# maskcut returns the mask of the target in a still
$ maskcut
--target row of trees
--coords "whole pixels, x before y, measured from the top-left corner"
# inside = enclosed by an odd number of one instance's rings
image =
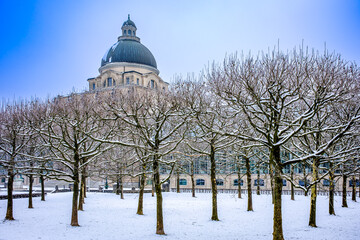
[[[336,174],[340,169],[344,176],[354,176],[359,169],[359,103],[360,70],[355,64],[344,61],[337,54],[320,54],[299,49],[286,54],[276,51],[256,57],[230,56],[221,64],[212,64],[201,77],[179,78],[168,92],[150,91],[133,87],[100,92],[91,92],[55,98],[46,102],[34,101],[23,103],[6,104],[2,107],[0,117],[0,164],[8,173],[8,205],[6,219],[12,220],[12,184],[15,174],[24,173],[30,176],[47,176],[74,182],[71,226],[78,226],[77,211],[83,209],[87,177],[92,173],[103,174],[114,177],[119,185],[124,175],[140,178],[140,190],[137,214],[143,214],[142,202],[146,177],[153,179],[157,203],[157,215],[156,234],[164,234],[161,185],[175,172],[181,172],[181,162],[187,161],[191,167],[190,173],[194,187],[193,159],[200,156],[209,160],[212,191],[212,220],[218,221],[216,176],[218,168],[217,154],[228,152],[236,166],[240,186],[240,170],[244,167],[247,171],[248,195],[248,210],[252,211],[250,160],[256,158],[270,169],[274,209],[273,239],[283,239],[281,196],[284,178],[295,187],[311,190],[311,205],[309,225],[316,228],[316,200],[318,183],[327,176],[330,180],[330,194],[333,190]],[[305,187],[297,185],[292,174],[285,174],[284,169],[301,163],[312,167],[311,181]],[[170,174],[161,176],[160,168],[169,168]],[[294,157],[288,158],[283,153]]]

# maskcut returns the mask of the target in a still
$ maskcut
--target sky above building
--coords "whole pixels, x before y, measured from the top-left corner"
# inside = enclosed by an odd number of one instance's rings
[[[203,69],[215,62],[219,63],[224,60],[225,56],[236,52],[256,55],[262,52],[266,52],[278,45],[281,50],[286,51],[303,45],[321,52],[326,44],[327,51],[340,53],[344,59],[360,64],[360,0],[271,0],[257,0],[253,1],[239,0],[183,0],[179,1],[159,0],[146,1],[98,0],[37,0],[0,0],[0,96],[2,100],[27,99],[34,97],[44,98],[67,94],[73,91],[82,91],[88,88],[87,79],[98,75],[101,59],[106,51],[117,41],[117,37],[121,35],[121,27],[129,13],[137,28],[137,35],[141,41],[154,55],[162,79],[170,83],[179,75],[185,76],[189,73],[199,74]]]

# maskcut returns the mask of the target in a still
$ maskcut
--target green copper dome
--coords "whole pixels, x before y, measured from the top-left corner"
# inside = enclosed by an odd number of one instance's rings
[[[105,54],[101,62],[101,67],[109,63],[118,62],[124,62],[142,64],[157,68],[157,65],[154,57],[148,48],[147,48],[139,42],[134,40],[128,39],[123,39],[114,44]]]
[[[150,66],[157,69],[157,65],[155,59],[150,50],[140,43],[140,39],[136,35],[136,27],[134,22],[130,20],[130,15],[128,15],[128,20],[123,23],[122,28],[122,36],[118,37],[118,42],[113,45],[105,54],[101,62],[101,67],[107,64],[117,62],[121,62],[141,64]]]

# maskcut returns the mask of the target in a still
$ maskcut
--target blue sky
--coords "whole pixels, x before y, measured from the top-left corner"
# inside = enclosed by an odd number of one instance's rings
[[[171,82],[175,75],[193,73],[198,74],[205,66],[214,61],[221,62],[228,53],[240,52],[256,54],[260,51],[266,51],[280,42],[280,48],[286,51],[302,44],[323,52],[326,42],[327,49],[341,54],[344,59],[360,63],[360,0],[258,0],[246,1],[184,0],[180,1],[162,0],[145,1],[99,0],[37,0],[0,0],[0,99],[12,99],[38,97],[44,98],[67,94],[73,90],[80,91],[88,88],[86,79],[97,76],[101,58],[109,47],[117,41],[117,37],[121,34],[121,26],[130,14],[138,29],[137,34],[144,45],[148,47],[155,57],[161,77],[166,81]]]

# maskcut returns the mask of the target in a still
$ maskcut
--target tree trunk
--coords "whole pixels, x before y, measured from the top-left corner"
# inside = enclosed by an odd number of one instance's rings
[[[78,208],[79,211],[83,211],[84,195],[83,181],[84,181],[83,175],[81,175],[80,191],[79,201]]]
[[[40,175],[41,187],[41,201],[45,201],[45,195],[44,180],[44,176],[42,175]]]
[[[138,206],[137,213],[135,214],[142,215],[143,215],[143,199],[145,184],[145,180],[146,176],[144,172],[141,176],[140,181],[140,186],[139,195]]]
[[[253,211],[252,201],[252,197],[251,180],[251,174],[250,163],[250,159],[247,157],[245,157],[246,172],[247,180],[247,188],[248,198],[247,211]]]
[[[355,174],[353,174],[352,177],[352,184],[353,182],[352,189],[352,201],[356,202],[356,181]],[[354,166],[356,166],[355,164]]]
[[[15,175],[11,172],[13,171],[9,171],[8,176],[9,174],[8,183],[8,193],[7,210],[5,220],[14,220],[13,213],[13,187],[14,177]]]
[[[352,189],[352,201],[356,202],[356,181],[355,172],[352,176],[352,184],[353,182]],[[356,162],[354,158],[353,162],[353,166],[356,166]],[[360,182],[360,179],[359,180]]]
[[[313,227],[317,227],[316,224],[316,209],[317,191],[317,183],[316,183],[311,186],[311,192],[310,209],[309,226]],[[318,180],[318,173],[319,159],[315,158],[317,159],[313,159],[312,169],[313,173],[313,180],[314,182]]]
[[[33,175],[29,175],[29,195],[28,204],[28,208],[33,208],[32,194],[33,190]]]
[[[116,192],[116,195],[120,195],[120,176],[117,176]]]
[[[347,193],[346,189],[347,175],[343,175],[343,179],[342,192],[342,207],[348,207],[347,202]]]
[[[122,175],[120,178],[120,195],[121,199],[124,199],[124,195],[123,186]]]
[[[177,193],[180,193],[180,176],[179,172],[177,172],[176,177],[176,185]]]
[[[191,173],[190,178],[191,176],[192,191],[192,197],[195,197],[195,187],[194,172],[194,163],[195,162],[191,161]]]
[[[157,215],[156,234],[163,235],[165,235],[163,221],[162,199],[161,185],[160,178],[159,167],[158,156],[154,155],[153,165],[154,177],[154,181],[156,196],[157,207],[156,209]]]
[[[274,164],[274,207],[273,228],[273,240],[282,240],[284,239],[283,235],[282,222],[282,190],[283,184],[281,176],[282,172],[282,170],[280,166],[281,161],[280,156],[280,147],[273,147],[270,158],[271,160],[270,164]]]
[[[303,175],[304,187],[307,188],[307,183],[306,172],[306,168],[304,163],[303,165]],[[308,191],[306,190],[304,190],[304,196],[307,196],[308,195]]]
[[[275,169],[274,184],[274,203],[273,232],[273,240],[283,240],[282,218],[282,204],[281,200],[282,188],[282,183],[281,172],[277,169]]]
[[[84,173],[84,177],[83,186],[84,188],[83,197],[84,198],[83,201],[86,197],[87,199],[87,193],[86,195],[87,191],[87,183],[86,185],[87,177],[86,173],[85,171]],[[86,169],[84,170],[86,171]],[[83,203],[85,203],[84,201]]]
[[[256,191],[257,195],[260,195],[260,173],[259,166],[256,168],[258,168],[257,171],[257,190]]]
[[[272,204],[274,204],[275,197],[274,194],[274,172],[272,164],[269,165],[270,178],[271,188],[272,200]]]
[[[294,185],[293,183],[294,179],[294,165],[291,165],[291,171],[290,175],[291,181],[291,200],[295,200]]]
[[[214,221],[219,221],[217,210],[217,195],[216,176],[216,168],[215,153],[215,149],[213,145],[210,145],[211,150],[210,153],[210,160],[211,164],[210,171],[211,182],[212,196],[212,215],[211,220]]]
[[[154,176],[153,177],[151,181],[152,181],[152,197],[156,196],[155,195],[155,189]]]
[[[239,168],[237,172],[238,178],[238,198],[242,198],[241,193],[241,177],[240,170]]]
[[[329,175],[329,214],[331,215],[335,215],[334,204],[334,171],[332,170],[330,170]],[[333,165],[331,162],[330,164],[330,169],[334,168],[333,167]]]
[[[79,190],[79,175],[78,166],[79,162],[77,162],[74,167],[73,184],[73,194],[72,207],[71,226],[79,226],[78,221],[78,209],[77,209]]]
[[[85,182],[86,184],[86,169],[84,166],[81,171],[81,179],[80,190],[79,205],[78,210],[84,211],[83,210],[83,204],[85,204],[86,187]],[[83,160],[84,162],[87,160]]]

